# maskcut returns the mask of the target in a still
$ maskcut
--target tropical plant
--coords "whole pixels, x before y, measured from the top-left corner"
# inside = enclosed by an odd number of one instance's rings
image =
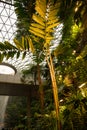
[[[34,38],[33,39],[31,34],[31,38],[34,44],[35,41],[35,44],[33,45],[42,44],[42,52],[44,53],[44,57],[46,58],[47,63],[49,67],[52,83],[53,89],[54,100],[56,109],[56,117],[58,121],[59,125],[58,123],[58,127],[60,130],[59,115],[59,110],[58,93],[58,89],[56,81],[55,72],[55,70],[53,64],[53,59],[52,59],[50,47],[52,43],[51,42],[54,38],[53,36],[54,28],[58,26],[59,22],[58,21],[58,16],[57,16],[59,4],[58,0],[54,5],[53,1],[50,1],[46,2],[45,0],[41,1],[37,0],[36,2],[36,6],[35,7],[36,13],[32,15],[34,16],[32,17],[34,21],[31,25],[29,31],[30,32],[32,33]]]

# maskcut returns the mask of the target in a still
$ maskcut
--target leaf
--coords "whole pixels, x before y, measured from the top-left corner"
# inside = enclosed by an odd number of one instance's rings
[[[31,33],[39,37],[44,39],[44,36],[41,34],[31,30],[29,30]]]
[[[35,14],[33,14],[33,20],[39,24],[43,26],[45,26],[44,19],[39,16]]]
[[[37,44],[40,38],[33,35],[31,37]]]
[[[31,52],[34,53],[35,49],[34,48],[31,38],[28,37],[28,41],[30,48]]]
[[[41,25],[36,23],[32,23],[31,26],[36,27],[40,29],[44,29],[44,26]]]
[[[29,45],[27,37],[25,39],[26,50],[30,51],[29,50]]]
[[[57,14],[57,9],[53,10],[49,12],[49,17],[52,16],[56,16]]]
[[[37,28],[31,26],[30,29],[30,30],[34,31],[43,35],[45,35],[45,34],[44,30]]]
[[[8,50],[6,49],[4,44],[0,42],[0,51],[1,51]]]
[[[39,7],[39,5],[41,9],[45,14],[46,8],[46,0],[40,0],[42,1],[38,0],[36,2],[36,6]],[[44,4],[43,5],[43,3],[44,3]],[[38,12],[38,11],[37,10],[37,12]]]
[[[4,55],[0,53],[0,63],[3,61]]]
[[[43,11],[41,7],[37,6],[36,5],[35,9],[39,14],[42,18],[45,18],[45,11]]]
[[[17,54],[16,58],[18,59],[20,55],[20,51],[18,51]]]
[[[16,39],[13,40],[16,46],[19,50],[23,50],[23,48],[20,42]]]
[[[49,25],[46,29],[47,32],[48,30],[48,33],[50,29],[55,27],[58,26],[58,23],[54,23],[56,24]]]
[[[22,56],[22,61],[26,56],[26,52],[25,50]]]
[[[24,41],[24,39],[25,41],[24,36],[22,36],[22,45],[23,49],[25,49],[25,45]]]
[[[53,21],[51,20],[59,19],[55,16],[50,15],[52,16],[48,17],[48,21]]]
[[[53,19],[55,20],[49,20],[47,23],[47,25],[54,24],[54,23],[58,23],[58,19]]]
[[[46,37],[46,40],[51,40],[55,37]]]
[[[16,53],[16,51],[8,51],[7,55],[6,56],[6,60],[10,59],[8,58],[13,58]]]
[[[6,48],[10,50],[14,49],[18,49],[17,48],[7,41],[3,42],[5,43]]]

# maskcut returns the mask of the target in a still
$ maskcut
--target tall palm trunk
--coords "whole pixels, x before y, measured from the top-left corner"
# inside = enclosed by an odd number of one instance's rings
[[[50,54],[49,60],[47,57],[47,61],[50,72],[52,82],[52,86],[54,99],[56,112],[57,124],[57,130],[60,130],[60,124],[59,111],[59,106],[58,93],[58,89],[56,80],[54,68],[53,63],[52,57]]]

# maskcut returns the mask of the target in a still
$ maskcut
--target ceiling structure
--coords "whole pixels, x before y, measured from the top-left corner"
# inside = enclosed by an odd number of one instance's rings
[[[17,30],[16,26],[16,22],[17,20],[16,15],[14,9],[13,0],[0,0],[0,42],[3,42],[7,40],[8,41],[10,41],[10,43],[13,43],[13,40],[16,34],[16,30]],[[30,61],[32,65],[33,63],[31,62],[34,62],[30,59],[32,59],[30,55],[27,55],[25,59],[23,60],[22,61],[22,57],[21,55],[19,59],[15,59],[17,58],[15,57],[11,59],[11,58],[7,60],[5,58],[4,61],[6,63],[8,63],[15,66],[13,67],[16,67],[17,71],[20,72],[22,71],[20,70],[26,69],[29,65]]]
[[[7,3],[5,3],[5,0],[1,1],[0,2],[0,41],[8,40],[11,41],[14,37],[14,36],[16,33],[16,15],[14,11],[14,7],[12,3],[12,1],[8,0],[10,1],[7,0]]]

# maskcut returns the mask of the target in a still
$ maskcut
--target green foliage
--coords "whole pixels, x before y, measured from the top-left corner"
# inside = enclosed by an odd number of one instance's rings
[[[87,105],[87,98],[82,96],[80,92],[78,92],[77,95],[73,94],[72,95],[69,99],[68,97],[65,103],[64,103],[66,108],[64,109],[63,114],[63,129],[66,130],[75,129],[84,130],[82,129],[86,130],[87,121],[86,123],[87,111],[86,109]],[[85,106],[86,104],[86,108]]]
[[[3,43],[0,42],[0,62],[2,62],[5,56],[6,60],[7,59],[11,58],[9,57],[13,58],[15,54],[16,54],[18,50],[15,46],[11,44],[7,41],[6,41]]]
[[[29,34],[29,30],[28,32],[29,26],[30,24],[32,19],[32,15],[34,12],[34,6],[35,0],[21,0],[17,1],[19,0],[14,0],[15,11],[17,18],[17,33],[16,37],[19,39],[22,37],[20,36],[24,36]]]
[[[6,110],[5,125],[6,128],[16,128],[17,127],[18,129],[19,126],[24,129],[27,128],[27,114],[26,116],[27,112],[27,101],[26,97],[10,97],[9,100]]]

